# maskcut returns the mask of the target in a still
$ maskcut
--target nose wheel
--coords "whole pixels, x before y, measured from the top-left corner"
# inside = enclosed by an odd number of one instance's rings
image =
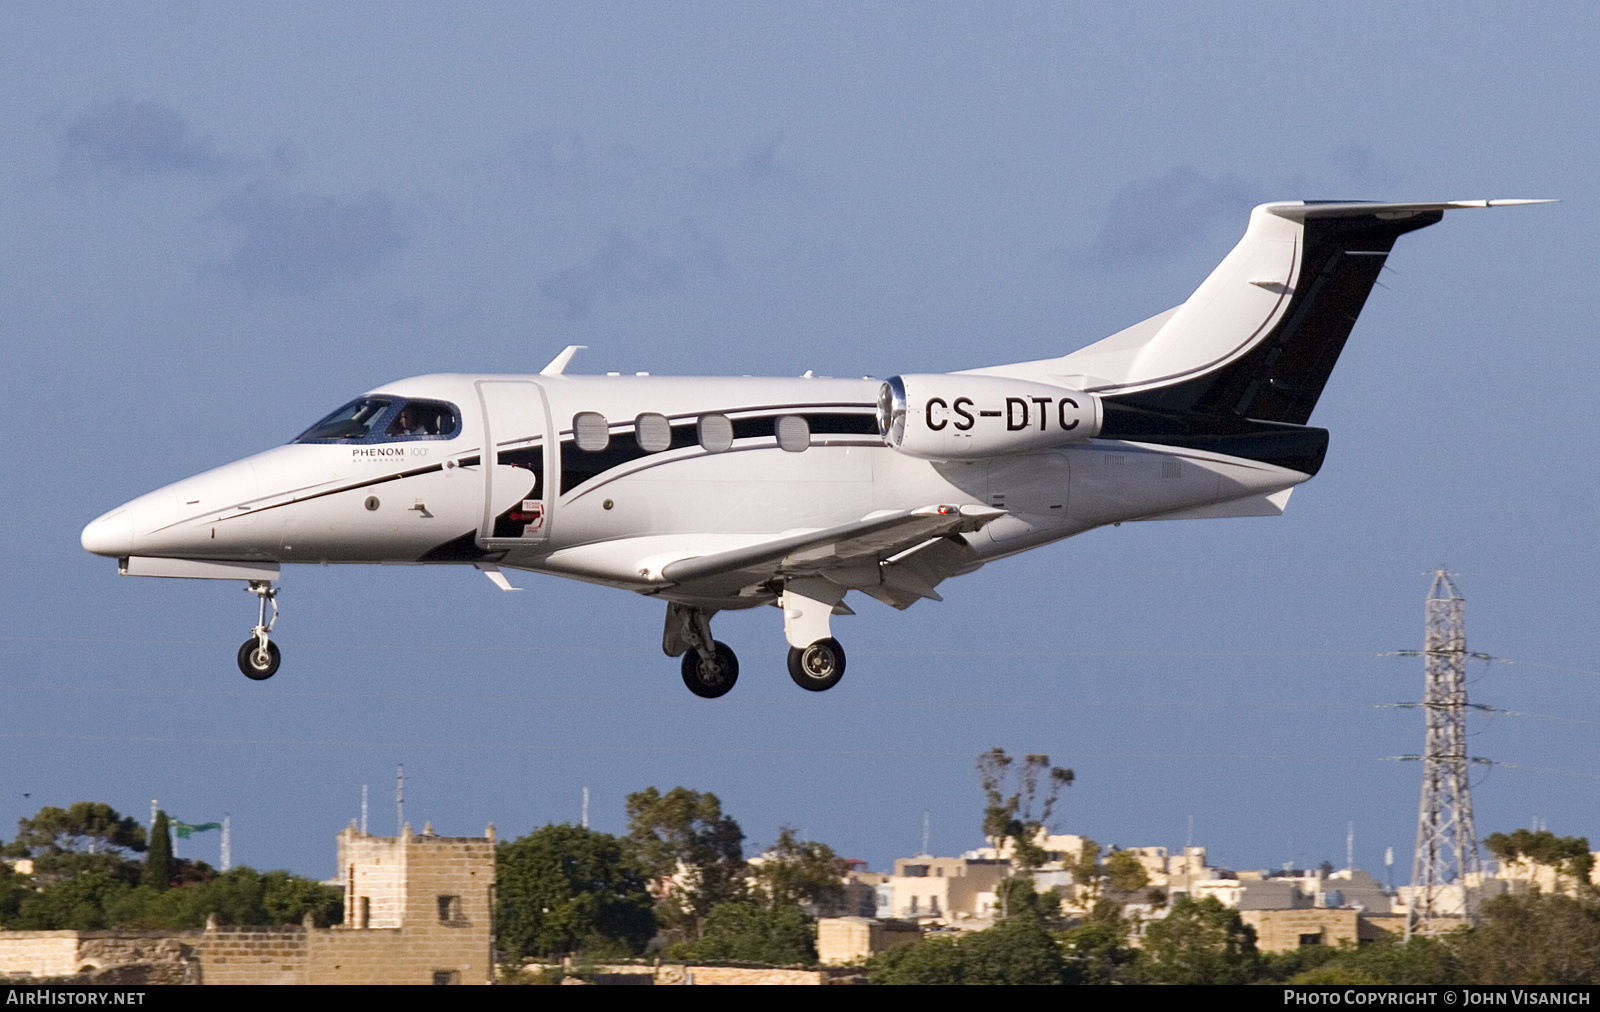
[[[258,623],[252,631],[252,636],[240,646],[237,656],[238,665],[242,673],[253,680],[264,680],[274,676],[280,665],[281,653],[277,645],[270,641],[270,632],[278,616],[278,607],[276,602],[277,590],[268,581],[251,581],[246,589],[257,596],[259,600]],[[267,612],[269,603],[272,609],[270,619]]]

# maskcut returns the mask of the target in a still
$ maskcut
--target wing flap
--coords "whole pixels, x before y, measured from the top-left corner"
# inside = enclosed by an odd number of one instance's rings
[[[665,565],[661,578],[679,586],[752,570],[762,570],[774,575],[817,574],[867,558],[875,559],[950,534],[977,531],[1006,511],[974,504],[960,506],[944,504],[871,516],[845,525],[781,537],[742,548],[679,560]]]

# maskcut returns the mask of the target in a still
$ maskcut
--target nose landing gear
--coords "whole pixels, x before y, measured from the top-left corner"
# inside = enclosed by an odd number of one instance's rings
[[[281,653],[278,647],[270,641],[270,633],[278,615],[278,607],[276,601],[277,589],[268,581],[250,581],[246,589],[257,596],[259,600],[258,623],[252,631],[252,637],[244,642],[238,650],[237,661],[241,672],[253,680],[264,680],[273,676],[278,670],[281,659]],[[270,602],[272,614],[270,620],[266,612]]]

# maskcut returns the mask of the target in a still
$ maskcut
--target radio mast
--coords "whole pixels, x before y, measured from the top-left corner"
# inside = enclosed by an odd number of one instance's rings
[[[1444,928],[1436,918],[1458,912],[1445,906],[1446,887],[1457,886],[1462,890],[1462,915],[1475,922],[1476,913],[1475,893],[1481,871],[1470,796],[1469,771],[1472,760],[1467,756],[1465,718],[1468,706],[1465,677],[1467,655],[1464,622],[1464,600],[1443,568],[1437,570],[1426,602],[1424,711],[1426,722],[1423,774],[1410,900],[1407,906],[1406,938],[1417,932],[1433,935]]]

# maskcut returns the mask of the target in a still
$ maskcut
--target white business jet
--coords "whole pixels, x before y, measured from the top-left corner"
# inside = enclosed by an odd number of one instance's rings
[[[505,591],[508,570],[569,577],[659,598],[665,605],[664,653],[682,659],[682,679],[696,696],[718,697],[732,689],[740,669],[734,651],[711,635],[716,612],[775,604],[782,612],[791,677],[808,691],[827,690],[843,677],[847,658],[831,627],[853,590],[901,610],[938,595],[939,582],[1007,556],[1122,521],[1278,515],[1294,487],[1319,472],[1329,433],[1306,423],[1397,237],[1439,221],[1446,210],[1539,201],[1483,200],[1428,203],[1280,202],[1255,207],[1242,240],[1185,303],[1064,357],[941,374],[854,380],[567,375],[571,347],[537,375],[427,375],[387,384],[342,406],[287,444],[146,494],[94,520],[82,532],[84,549],[117,559],[123,575],[243,581],[259,599],[258,623],[238,652],[238,665],[251,679],[269,679],[279,668],[280,650],[271,638],[283,563],[473,565]]]

